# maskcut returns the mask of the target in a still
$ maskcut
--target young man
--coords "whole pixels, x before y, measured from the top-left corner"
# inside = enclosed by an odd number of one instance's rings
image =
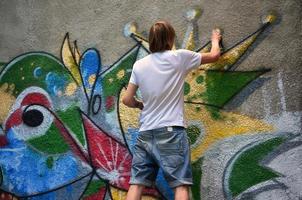
[[[192,174],[190,162],[190,151],[187,136],[185,131],[184,110],[184,81],[186,76],[192,69],[196,68],[202,64],[217,61],[220,55],[219,43],[221,36],[218,30],[213,30],[212,35],[212,47],[210,52],[206,53],[198,53],[183,49],[172,51],[175,38],[175,32],[172,26],[166,21],[157,21],[151,28],[149,34],[149,42],[151,54],[138,61],[134,64],[133,69],[127,90],[122,100],[125,105],[134,108],[138,108],[142,110],[140,118],[140,127],[136,145],[134,147],[131,174],[130,187],[127,196],[127,200],[137,200],[141,199],[142,191],[145,186],[153,186],[155,181],[159,167],[163,170],[164,176],[170,187],[174,189],[176,200],[185,200],[189,199],[189,186],[192,185]],[[141,91],[142,101],[138,101],[135,97],[138,87]]]

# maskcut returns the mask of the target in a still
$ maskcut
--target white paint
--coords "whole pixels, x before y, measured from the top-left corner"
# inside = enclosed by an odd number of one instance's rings
[[[277,114],[271,115],[265,116],[267,117],[263,120],[270,124],[274,126],[278,131],[284,132],[301,133],[302,131],[302,124],[301,119],[302,121],[301,115],[302,117],[302,111],[298,111],[292,112],[283,111],[283,112]]]
[[[265,85],[261,91],[262,91],[263,101],[263,107],[265,115],[265,117],[266,117],[270,116],[271,112],[271,99],[269,95],[267,90],[267,86]]]
[[[286,101],[285,97],[284,86],[281,74],[281,72],[279,72],[278,75],[277,83],[280,94],[281,108],[282,111],[286,111]]]
[[[302,198],[302,145],[299,146],[283,153],[279,155],[270,162],[267,166],[274,170],[275,171],[280,173],[284,176],[278,178],[277,180],[282,183],[286,185],[288,188],[288,194],[290,194],[294,197],[298,197]]]

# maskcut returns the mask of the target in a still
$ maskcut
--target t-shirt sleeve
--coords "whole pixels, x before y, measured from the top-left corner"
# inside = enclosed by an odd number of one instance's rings
[[[180,50],[181,57],[185,60],[183,60],[185,71],[188,72],[193,69],[199,67],[201,64],[201,58],[202,60],[201,54],[196,52],[182,49],[183,50]]]
[[[134,65],[133,67],[130,78],[129,83],[131,83],[135,85],[139,85],[138,84],[137,76],[134,69]]]

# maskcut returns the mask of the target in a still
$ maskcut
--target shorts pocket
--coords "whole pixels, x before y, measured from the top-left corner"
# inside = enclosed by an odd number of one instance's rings
[[[178,155],[174,154],[176,155],[163,155],[161,156],[161,160],[163,167],[164,171],[171,173],[175,170],[182,166],[184,162],[184,158],[183,155]]]
[[[178,167],[183,165],[184,161],[184,156],[183,139],[182,135],[176,132],[172,133],[170,132],[166,135],[170,135],[170,138],[165,138],[164,140],[158,141],[157,146],[160,158],[161,163],[165,169],[165,171],[173,171],[178,168]]]
[[[182,145],[182,141],[179,141],[171,143],[157,144],[157,146],[159,151],[161,155],[182,155],[183,153]]]

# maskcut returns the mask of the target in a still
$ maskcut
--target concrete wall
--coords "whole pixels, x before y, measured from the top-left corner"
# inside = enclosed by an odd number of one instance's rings
[[[302,199],[301,87],[302,41],[302,4],[299,0],[253,1],[226,0],[222,1],[70,1],[5,0],[0,2],[0,69],[0,170],[0,199],[20,198],[37,199],[124,199],[127,190],[131,163],[131,150],[137,134],[139,110],[125,108],[120,102],[120,98],[128,81],[133,63],[148,54],[148,43],[140,38],[146,37],[150,26],[157,19],[170,20],[177,32],[176,48],[186,48],[197,51],[206,51],[207,47],[199,49],[210,40],[210,32],[215,26],[224,29],[223,44],[225,52],[217,63],[202,66],[188,75],[185,86],[185,107],[191,151],[194,180],[191,193],[193,199]],[[155,187],[144,190],[144,199],[173,199],[173,193],[162,176],[159,172]],[[73,44],[77,39],[77,49]]]

